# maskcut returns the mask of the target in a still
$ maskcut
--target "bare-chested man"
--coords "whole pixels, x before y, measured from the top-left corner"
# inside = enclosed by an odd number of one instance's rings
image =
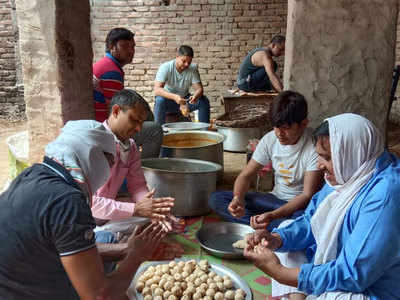
[[[272,38],[270,44],[266,47],[259,47],[249,52],[241,64],[237,80],[238,87],[241,94],[257,94],[269,91],[273,89],[279,92],[283,92],[283,86],[276,73],[277,65],[273,58],[274,57],[278,57],[284,54],[285,48],[285,36],[277,35]]]

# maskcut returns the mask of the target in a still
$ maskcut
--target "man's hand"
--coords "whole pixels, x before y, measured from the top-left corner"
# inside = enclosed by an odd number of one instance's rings
[[[254,229],[264,229],[268,226],[270,222],[276,218],[273,212],[266,212],[266,213],[254,216],[251,217],[250,222],[250,226]]]
[[[244,216],[245,214],[245,204],[244,200],[240,200],[238,196],[234,196],[228,207],[228,210],[232,216],[236,218],[240,218]]]
[[[128,239],[127,244],[127,251],[140,258],[138,260],[144,261],[150,259],[153,253],[158,246],[161,240],[165,237],[166,233],[163,229],[162,225],[158,222],[153,222],[149,225],[143,229],[143,226],[137,226],[131,235]]]
[[[198,100],[199,98],[196,99],[193,95],[191,97],[190,95],[188,102],[191,104],[195,104]]]
[[[165,220],[166,216],[170,214],[171,209],[174,205],[174,198],[169,197],[153,198],[154,192],[155,194],[155,189],[152,189],[145,197],[137,202],[135,206],[134,216],[146,217],[151,219],[158,220]]]
[[[275,233],[270,234],[267,230],[263,229],[259,229],[261,230],[256,230],[255,232],[250,234],[246,236],[246,241],[248,246],[252,248],[256,247],[258,245],[274,250],[278,249],[282,244],[281,238],[280,238],[279,234]]]
[[[186,100],[179,95],[175,95],[174,101],[179,105],[186,105]]]
[[[244,250],[244,254],[245,258],[253,262],[256,267],[257,267],[270,276],[272,276],[276,273],[278,269],[283,268],[278,258],[273,251],[264,246],[260,245],[255,246],[254,248],[248,245]]]

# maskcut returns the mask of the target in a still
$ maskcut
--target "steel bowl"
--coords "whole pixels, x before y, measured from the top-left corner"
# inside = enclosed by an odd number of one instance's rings
[[[210,210],[208,206],[208,199],[211,193],[216,190],[217,173],[223,168],[218,164],[206,161],[190,159],[168,158],[150,158],[142,160],[142,167],[147,184],[151,188],[156,188],[155,197],[165,197],[169,196],[175,198],[175,203],[171,213],[177,216],[194,216],[207,214]]]
[[[211,124],[200,122],[175,122],[173,123],[166,123],[162,125],[163,130],[169,132],[183,131],[198,130],[207,130],[210,125]]]
[[[227,222],[218,222],[205,224],[196,232],[196,237],[202,248],[214,256],[227,259],[243,259],[243,249],[238,249],[233,247],[232,244],[239,240],[244,239],[247,234],[254,232],[254,229],[247,225],[237,223]]]

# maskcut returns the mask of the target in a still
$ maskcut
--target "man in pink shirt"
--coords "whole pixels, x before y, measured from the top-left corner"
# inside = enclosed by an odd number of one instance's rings
[[[156,220],[165,220],[170,213],[171,208],[174,204],[174,199],[170,197],[154,198],[155,189],[148,190],[141,166],[140,153],[137,148],[133,139],[131,138],[133,134],[140,131],[143,123],[147,119],[148,109],[147,102],[135,91],[127,89],[123,89],[114,95],[111,101],[108,119],[103,122],[103,125],[114,134],[117,146],[117,150],[114,163],[110,172],[110,176],[107,181],[93,196],[91,209],[94,218],[102,220],[119,220],[134,217],[144,217]],[[124,182],[125,179],[130,197],[118,197],[118,193]]]

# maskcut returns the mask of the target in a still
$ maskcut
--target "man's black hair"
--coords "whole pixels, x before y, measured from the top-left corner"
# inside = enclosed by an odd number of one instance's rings
[[[281,44],[285,43],[285,36],[281,35],[276,35],[272,38],[270,43],[281,45]]]
[[[123,28],[113,28],[108,34],[106,38],[106,42],[105,49],[106,52],[110,52],[111,48],[120,40],[132,40],[134,37],[134,32],[133,34],[130,30]]]
[[[307,102],[302,94],[292,91],[283,91],[275,98],[270,107],[269,113],[271,125],[274,127],[280,127],[286,124],[290,126],[294,123],[300,124],[303,120],[307,118],[308,110]]]
[[[329,137],[329,122],[327,121],[325,121],[319,125],[313,132],[312,136],[314,144],[315,145],[320,137]]]
[[[180,56],[188,56],[192,58],[194,57],[194,53],[192,47],[191,47],[187,45],[181,45],[178,50],[179,57]]]
[[[111,115],[113,105],[119,105],[124,112],[132,108],[136,107],[138,104],[145,108],[148,112],[148,113],[151,112],[149,105],[145,99],[139,94],[135,91],[130,89],[124,89],[120,91],[114,94],[114,95],[109,106],[109,115]]]

